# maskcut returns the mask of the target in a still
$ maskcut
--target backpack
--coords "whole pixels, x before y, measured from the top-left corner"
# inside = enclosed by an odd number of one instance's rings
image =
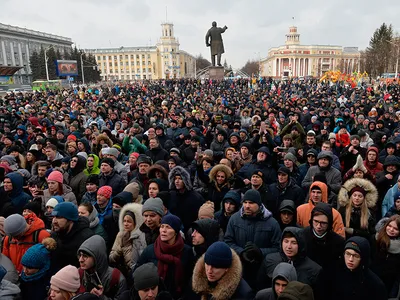
[[[114,292],[115,289],[115,294],[118,290],[116,289],[120,280],[121,272],[117,268],[113,268],[112,274],[111,277],[110,286],[108,292],[108,293],[113,292]],[[82,281],[84,274],[84,270],[80,268],[78,269],[81,283],[78,293],[83,293],[85,292],[85,288],[82,283]]]
[[[33,234],[33,238],[31,242],[26,241],[22,242],[17,241],[13,240],[12,236],[11,235],[7,235],[8,237],[8,250],[11,244],[22,245],[34,245],[38,243],[39,243],[39,237],[40,233],[42,230],[46,230],[45,228],[41,228],[36,230],[31,234]]]

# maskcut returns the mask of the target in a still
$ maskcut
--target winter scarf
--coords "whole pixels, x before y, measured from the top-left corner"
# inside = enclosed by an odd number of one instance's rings
[[[183,268],[181,262],[181,258],[182,252],[184,248],[184,243],[182,237],[178,232],[176,240],[174,245],[170,245],[161,241],[160,237],[157,238],[154,244],[155,255],[158,260],[158,273],[161,278],[165,279],[167,274],[169,265],[175,265],[175,280],[178,293],[181,292],[182,288],[183,272]]]

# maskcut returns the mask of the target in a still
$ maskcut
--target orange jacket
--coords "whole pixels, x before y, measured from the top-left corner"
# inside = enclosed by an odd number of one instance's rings
[[[19,274],[23,268],[21,264],[21,260],[26,251],[33,245],[33,239],[35,230],[44,229],[39,232],[38,237],[38,243],[42,243],[42,240],[50,236],[50,233],[45,230],[45,225],[43,221],[34,214],[32,213],[24,217],[29,225],[29,229],[25,232],[23,236],[17,239],[12,237],[10,244],[9,241],[9,236],[5,236],[3,244],[3,249],[2,253],[6,256],[12,261],[16,268]]]
[[[309,190],[310,198],[308,203],[300,205],[297,209],[297,224],[302,227],[306,227],[310,225],[311,213],[314,207],[315,206],[311,200],[311,190],[313,186],[317,186],[321,189],[322,193],[322,202],[327,203],[328,195],[328,189],[325,183],[316,181],[312,183]],[[333,223],[332,227],[334,232],[340,235],[345,238],[345,233],[344,226],[342,218],[340,214],[336,209],[332,208],[333,219]]]

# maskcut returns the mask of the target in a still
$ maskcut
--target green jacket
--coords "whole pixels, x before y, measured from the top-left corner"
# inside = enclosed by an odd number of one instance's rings
[[[100,175],[100,171],[99,164],[100,160],[98,156],[94,154],[89,154],[88,157],[93,157],[94,159],[94,166],[89,170],[86,164],[86,167],[83,172],[88,176],[94,174],[98,175],[99,173]]]
[[[129,155],[134,152],[136,152],[140,154],[145,154],[146,150],[147,152],[147,147],[143,144],[135,137],[131,138],[133,139],[131,141],[129,136],[125,136],[122,143],[122,147],[128,154]]]

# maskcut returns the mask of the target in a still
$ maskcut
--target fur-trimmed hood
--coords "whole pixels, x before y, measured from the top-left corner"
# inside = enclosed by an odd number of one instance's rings
[[[96,137],[97,143],[98,144],[100,144],[101,139],[102,140],[110,147],[112,147],[113,143],[109,137],[105,134],[100,134]]]
[[[186,190],[192,190],[193,188],[190,178],[190,174],[182,167],[181,166],[177,166],[170,170],[169,176],[168,174],[169,186],[170,190],[176,190],[174,181],[175,177],[176,176],[181,176],[182,179],[184,183]]]
[[[343,185],[339,192],[338,197],[338,204],[343,207],[347,205],[348,204],[350,200],[349,193],[353,188],[357,186],[361,187],[367,192],[365,198],[366,204],[367,202],[367,207],[370,208],[374,207],[378,199],[378,192],[375,186],[369,180],[358,178],[354,178],[347,180]]]
[[[193,274],[192,283],[192,287],[194,292],[201,295],[201,299],[204,300],[208,299],[208,295],[212,295],[212,299],[217,300],[223,300],[230,299],[234,294],[239,285],[240,281],[242,277],[242,265],[239,257],[234,250],[231,249],[232,253],[232,264],[225,275],[219,280],[217,285],[213,288],[209,286],[205,268],[204,255],[198,260],[195,266]]]
[[[147,176],[149,179],[156,178],[156,174],[155,176],[156,171],[158,171],[162,173],[162,179],[168,180],[168,173],[165,168],[158,164],[154,164],[150,167],[149,168],[147,174]]]
[[[212,168],[209,174],[209,177],[211,181],[216,181],[216,176],[217,172],[221,171],[225,173],[226,177],[226,181],[228,181],[233,175],[233,171],[227,166],[223,164],[218,164]]]
[[[124,205],[121,210],[119,216],[119,230],[123,232],[123,219],[127,211],[128,212],[129,211],[133,213],[135,217],[135,227],[132,232],[134,232],[140,228],[140,227],[143,223],[144,222],[142,214],[142,205],[137,203],[127,203],[129,204]]]

